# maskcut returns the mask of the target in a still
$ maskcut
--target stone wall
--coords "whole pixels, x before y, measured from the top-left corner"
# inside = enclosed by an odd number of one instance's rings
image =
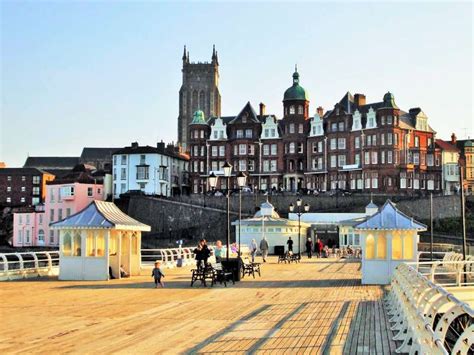
[[[227,218],[225,197],[213,197],[198,195],[177,197],[172,199],[164,199],[141,196],[133,196],[125,209],[131,216],[152,227],[152,232],[144,235],[144,247],[153,248],[175,245],[175,240],[184,239],[187,245],[194,244],[201,238],[205,238],[211,241],[226,239],[226,224]],[[366,204],[370,203],[370,196],[342,196],[338,197],[324,196],[303,196],[303,203],[310,203],[310,212],[362,212]],[[392,197],[400,210],[416,219],[428,220],[430,216],[430,198],[422,198]],[[459,196],[442,196],[433,198],[433,211],[436,219],[455,217],[460,215]],[[261,203],[266,200],[267,196],[259,195],[247,195],[242,197],[242,209],[243,219],[253,215]],[[294,195],[279,195],[275,196],[268,196],[269,201],[273,204],[282,217],[287,217],[289,203],[295,203],[296,199]],[[231,221],[238,220],[238,195],[231,196]],[[380,206],[386,201],[387,196],[373,196],[374,202]],[[234,232],[231,226],[231,240],[234,240]],[[472,205],[472,196],[468,201],[468,206]]]

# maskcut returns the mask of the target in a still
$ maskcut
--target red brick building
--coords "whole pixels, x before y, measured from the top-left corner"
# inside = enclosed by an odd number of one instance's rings
[[[54,180],[55,176],[51,174],[35,168],[2,168],[0,171],[0,207],[10,207],[33,206],[44,201],[46,189],[46,182]]]
[[[201,111],[196,112],[190,127],[191,189],[195,193],[207,191],[207,177],[212,170],[219,175],[226,160],[233,165],[233,172],[243,171],[247,173],[249,187],[258,190],[282,189],[287,191],[310,190],[326,191],[339,189],[363,192],[411,193],[437,192],[441,190],[441,151],[435,144],[435,132],[428,124],[428,119],[420,108],[414,108],[404,111],[397,106],[393,94],[387,92],[381,101],[367,103],[365,95],[347,93],[326,114],[320,106],[313,118],[309,116],[309,101],[306,91],[299,83],[299,72],[293,73],[293,85],[285,91],[283,101],[283,118],[279,120],[275,116],[265,114],[265,105],[261,104],[259,115],[248,102],[237,116],[206,119]],[[221,179],[218,188],[225,189],[225,179]],[[231,179],[231,189],[236,187],[236,179]]]

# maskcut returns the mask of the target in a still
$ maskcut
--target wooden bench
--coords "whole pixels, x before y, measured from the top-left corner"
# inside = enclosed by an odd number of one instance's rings
[[[213,263],[205,266],[206,267],[191,270],[192,274],[191,279],[191,286],[193,286],[196,281],[200,280],[202,285],[207,286],[206,280],[211,281],[211,287],[218,282],[223,283],[227,288],[227,281],[232,280],[233,284],[235,284],[233,273],[224,269],[221,263]]]
[[[286,253],[278,256],[278,263],[284,262],[284,263],[288,262],[289,263],[293,262],[297,263],[300,262],[301,257],[300,254],[292,253],[288,252]]]
[[[255,273],[258,273],[259,276],[261,276],[260,263],[251,262],[249,259],[245,258],[242,259],[242,277],[245,277],[245,275],[252,275],[254,279],[255,277]]]

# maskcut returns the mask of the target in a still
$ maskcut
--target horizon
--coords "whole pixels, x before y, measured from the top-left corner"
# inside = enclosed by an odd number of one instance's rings
[[[167,143],[177,140],[178,94],[181,85],[182,51],[186,44],[192,62],[210,61],[214,43],[219,56],[219,89],[222,99],[222,116],[237,115],[248,100],[257,111],[259,102],[266,104],[267,114],[274,114],[281,120],[283,92],[291,85],[291,76],[297,63],[301,84],[309,93],[311,117],[319,106],[330,111],[346,92],[366,94],[368,103],[380,101],[387,90],[394,94],[397,105],[403,110],[419,106],[427,115],[431,126],[437,133],[436,138],[448,140],[453,131],[460,140],[474,137],[472,94],[472,3],[417,3],[351,4],[303,3],[291,4],[292,8],[307,7],[295,25],[294,13],[288,14],[288,4],[240,3],[238,9],[231,4],[197,3],[52,3],[2,2],[2,114],[0,158],[9,167],[21,167],[28,156],[79,156],[83,147],[124,147],[135,141],[143,145],[153,145],[162,140]],[[260,21],[263,15],[271,17],[272,21]],[[215,16],[215,22],[204,21]]]

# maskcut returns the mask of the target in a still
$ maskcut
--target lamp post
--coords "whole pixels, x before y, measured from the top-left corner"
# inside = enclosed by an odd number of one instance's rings
[[[229,260],[230,242],[230,178],[232,171],[232,165],[227,162],[223,165],[224,174],[224,178],[225,176],[227,181],[226,180],[227,194],[226,193],[227,201],[227,230],[226,249],[226,257],[227,261]]]
[[[239,222],[238,227],[239,231],[238,240],[238,250],[239,257],[241,254],[241,218],[242,190],[245,185],[246,185],[246,181],[247,177],[243,172],[239,172],[237,175],[237,181],[239,189]]]
[[[300,259],[301,257],[301,224],[300,219],[303,214],[303,212],[308,212],[310,208],[311,207],[307,204],[303,205],[303,210],[301,209],[302,205],[302,201],[299,197],[296,202],[297,209],[295,213],[298,217],[298,255]],[[291,203],[289,206],[289,210],[290,212],[294,212],[295,206]]]

